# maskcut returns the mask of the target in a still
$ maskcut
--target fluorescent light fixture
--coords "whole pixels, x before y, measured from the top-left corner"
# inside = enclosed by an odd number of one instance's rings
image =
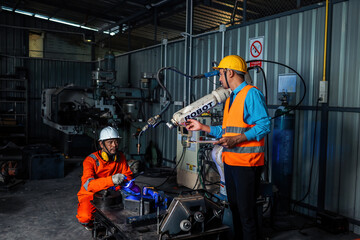
[[[93,31],[98,32],[98,29],[88,27],[66,21],[55,18],[50,18],[47,16],[41,14],[37,14],[21,10],[15,10],[15,12],[21,14],[29,16],[33,16],[37,18],[38,18],[55,22],[59,23],[76,27],[80,27],[80,28],[89,30]],[[1,9],[7,11],[13,11],[13,8],[12,8],[5,6],[1,6]],[[109,30],[108,32],[107,30],[106,34],[110,34]],[[117,33],[115,30],[115,34]]]
[[[13,11],[13,9],[9,7],[3,6],[1,6],[1,9],[4,10],[9,11]]]
[[[119,29],[119,26],[117,26],[112,28],[109,30],[113,32]]]
[[[33,16],[34,14],[35,13],[26,12],[28,11],[19,10],[15,10],[15,12],[21,14],[29,16]]]
[[[96,29],[84,26],[81,26],[79,27],[85,29],[95,31],[97,32],[99,30]]]
[[[48,20],[50,18],[44,15],[39,14],[35,14],[34,17],[36,17],[42,19]]]
[[[48,20],[55,22],[68,25],[77,27],[81,27],[80,26],[79,24],[76,24],[62,20],[55,18],[51,18]]]

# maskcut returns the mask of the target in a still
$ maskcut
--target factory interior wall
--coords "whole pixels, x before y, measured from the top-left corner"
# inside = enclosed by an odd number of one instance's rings
[[[227,31],[226,35],[225,50],[225,55],[238,54],[248,60],[250,59],[250,53],[249,39],[260,36],[264,36],[263,59],[279,62],[287,65],[293,68],[303,77],[306,84],[306,95],[304,100],[301,105],[315,107],[317,102],[319,81],[322,79],[323,61],[324,37],[325,7],[323,7],[301,12],[295,13],[266,21]],[[315,127],[315,111],[307,110],[301,110],[295,112],[295,134],[294,151],[293,176],[292,199],[299,200],[306,194],[310,177],[310,171],[312,159],[313,134]],[[272,106],[270,109],[270,116],[274,117],[274,111],[281,103],[278,99],[278,74],[294,73],[292,71],[282,66],[270,63],[263,63],[263,68],[266,74],[267,86],[267,97],[268,105]],[[318,172],[318,150],[315,151],[312,175],[311,192],[304,202],[313,206],[317,206]],[[254,84],[265,93],[264,81],[261,72],[251,71]],[[304,87],[298,77],[297,84],[296,102],[299,102],[304,92]],[[271,170],[272,160],[273,133],[268,136],[269,151],[269,166]],[[302,213],[314,216],[314,212],[306,209],[298,208]],[[319,133],[317,133],[317,143],[319,140]],[[274,119],[271,124],[274,126]],[[270,180],[272,171],[270,171]]]
[[[360,9],[360,1],[354,0],[332,2],[331,35],[328,58],[330,62],[329,87],[329,104],[319,110],[315,120],[318,94],[323,71],[324,32],[325,24],[325,6],[315,7],[273,17],[269,19],[232,27],[225,32],[224,49],[222,49],[222,34],[218,32],[193,38],[191,65],[191,76],[210,71],[213,61],[219,62],[224,55],[237,54],[249,60],[249,38],[264,36],[264,59],[276,61],[289,65],[301,74],[305,81],[307,90],[305,98],[296,114],[292,199],[300,200],[307,191],[312,171],[310,193],[303,203],[317,207],[318,195],[319,172],[326,171],[325,196],[325,209],[360,222],[360,185],[359,142],[360,103],[359,99],[360,85],[360,73],[357,67],[360,63],[360,21],[358,13]],[[40,94],[42,89],[71,83],[82,86],[91,86],[91,71],[94,67],[94,63],[60,61],[14,57],[8,56],[25,56],[27,31],[19,29],[0,28],[0,74],[13,74],[16,66],[28,67],[30,84],[31,137],[45,139],[58,133],[40,122]],[[116,56],[117,83],[124,87],[139,87],[140,72],[151,72],[156,73],[159,68],[165,66],[174,66],[181,71],[185,71],[185,41],[177,41],[168,44]],[[172,94],[174,101],[187,101],[189,94],[192,101],[212,91],[218,83],[216,77],[191,82],[180,75],[171,71],[165,71],[166,86]],[[148,140],[156,141],[163,153],[163,158],[173,161],[176,151],[176,129],[170,130],[162,123],[157,129],[151,129],[143,136]],[[266,73],[268,94],[269,113],[272,117],[279,104],[277,90],[277,80],[279,74],[292,72],[280,66],[264,63],[263,67]],[[319,169],[319,160],[321,139],[320,132],[322,111],[328,116],[326,169]],[[254,84],[265,93],[263,80],[260,74],[251,72]],[[169,121],[173,113],[182,107],[173,104],[163,116],[163,120]],[[157,103],[147,107],[147,117],[153,116],[161,110]],[[10,23],[9,18],[0,17],[1,23],[26,25],[15,17]],[[300,100],[304,89],[298,78],[296,102]],[[297,210],[304,214],[314,216],[315,212],[298,206]],[[270,163],[272,154],[272,133],[268,136]],[[349,227],[356,233],[360,232],[356,224]],[[317,126],[315,149],[313,147],[315,126]]]

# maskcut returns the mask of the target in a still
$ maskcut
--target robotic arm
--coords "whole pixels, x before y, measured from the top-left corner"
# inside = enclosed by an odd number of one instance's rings
[[[223,87],[219,87],[210,94],[207,95],[194,102],[182,109],[178,111],[173,114],[173,118],[166,125],[171,129],[176,126],[179,126],[184,123],[190,119],[194,118],[211,109],[217,105],[218,104],[225,102],[226,99],[230,96],[231,90],[229,89],[224,89]]]

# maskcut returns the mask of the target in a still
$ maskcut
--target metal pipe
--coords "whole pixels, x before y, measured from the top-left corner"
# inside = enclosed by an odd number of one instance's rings
[[[157,42],[157,24],[158,26],[157,19],[158,9],[156,8],[154,8],[154,44],[158,43]]]
[[[192,47],[193,39],[192,35],[193,31],[193,0],[191,0],[189,18],[189,23],[190,29],[189,34],[190,32],[189,41],[189,65],[188,74],[191,75],[192,75]],[[187,104],[190,104],[191,102],[191,79],[187,79],[188,83],[188,100]]]
[[[246,19],[247,15],[246,17],[247,13],[246,15],[247,11],[247,0],[244,0],[243,3],[243,19],[242,23],[246,22]]]
[[[165,42],[164,40],[166,39],[163,39],[164,47],[164,66],[161,67],[163,67],[167,66],[167,38]],[[166,71],[164,71],[164,86],[166,86],[166,83],[167,75]],[[164,94],[164,95],[166,99],[167,95],[166,90]]]
[[[326,167],[327,163],[328,139],[329,114],[329,101],[326,103],[322,103],[321,116],[320,141],[319,162],[318,188],[318,193],[317,206],[320,211],[324,210],[325,206],[326,179]],[[333,2],[328,5],[328,19],[329,21],[327,25],[329,31],[327,31],[328,44],[328,48],[326,48],[326,57],[325,61],[326,67],[326,79],[329,79],[330,75],[331,55],[331,46],[332,26]],[[330,88],[328,94],[330,97]],[[329,1],[327,0],[327,5]]]
[[[222,32],[222,38],[221,53],[221,59],[225,58],[224,57],[225,51],[225,34],[226,28],[225,26],[225,30],[220,31]]]

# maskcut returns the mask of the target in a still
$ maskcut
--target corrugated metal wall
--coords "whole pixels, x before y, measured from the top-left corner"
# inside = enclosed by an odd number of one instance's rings
[[[358,66],[360,66],[360,19],[359,15],[360,5],[360,1],[354,0],[340,3],[334,5],[333,18],[331,59],[329,92],[330,96],[329,106],[334,108],[329,115],[328,155],[327,162],[327,170],[325,208],[360,221],[360,177],[360,147],[359,143],[360,131],[360,113],[359,109],[360,105],[360,71]],[[360,226],[354,226],[354,231],[360,234]]]
[[[242,56],[246,59],[249,59],[249,38],[264,36],[264,59],[283,63],[295,69],[304,78],[307,88],[307,93],[302,105],[311,106],[316,105],[318,89],[318,83],[322,78],[322,67],[325,9],[323,8],[317,8],[312,10],[281,17],[271,20],[227,31],[226,35],[225,50],[225,55],[236,54]],[[296,117],[295,150],[293,188],[293,199],[301,199],[307,191],[312,158],[313,132],[315,125],[315,111],[296,111]],[[264,63],[263,67],[266,73],[268,93],[268,105],[280,105],[277,92],[278,86],[278,75],[291,72],[290,70],[282,66],[270,63]],[[317,206],[317,184],[316,179],[318,167],[318,154],[315,154],[314,165],[313,164],[311,191],[309,197],[305,199],[306,203]],[[254,83],[257,86],[265,93],[264,84],[261,74],[257,74],[253,72],[252,74]],[[298,77],[297,98],[298,102],[303,94],[304,88]],[[272,134],[269,135],[270,157],[272,146]]]
[[[317,124],[314,159],[309,195],[304,201],[308,204],[317,207],[318,191],[320,130],[321,123],[320,112],[315,120],[319,81],[322,79],[324,39],[325,6],[315,6],[312,9],[283,16],[264,21],[230,29],[225,32],[224,49],[222,49],[222,33],[215,33],[199,36],[193,39],[191,75],[199,74],[210,71],[213,60],[219,62],[223,55],[238,54],[249,60],[249,38],[264,36],[264,59],[281,62],[295,68],[303,77],[307,87],[307,93],[302,106],[307,106],[296,112],[295,151],[293,189],[293,199],[301,199],[308,190],[311,171],[315,124]],[[331,62],[329,84],[329,119],[326,176],[325,208],[360,222],[360,207],[358,203],[360,198],[360,163],[359,141],[360,101],[360,72],[358,68],[360,64],[360,18],[358,14],[360,7],[360,1],[350,0],[337,3],[333,5],[331,48],[329,57]],[[57,86],[72,81],[76,84],[85,85],[90,81],[91,63],[57,62],[42,60],[26,60],[1,57],[0,74],[5,74],[13,71],[13,67],[20,65],[28,66],[33,83],[32,94],[34,112],[38,111],[40,92],[44,87]],[[117,79],[120,86],[127,87],[129,83],[134,87],[138,87],[141,72],[156,72],[161,66],[174,66],[183,72],[185,68],[185,45],[184,40],[161,46],[121,55],[116,58]],[[148,130],[144,136],[155,141],[163,152],[163,158],[173,160],[176,150],[176,130],[168,130],[164,124],[157,128]],[[278,74],[291,72],[280,66],[264,63],[268,88],[268,103],[273,106],[269,111],[272,116],[275,108],[279,103],[277,96],[277,84]],[[166,86],[172,94],[175,101],[184,101],[186,91],[185,86],[189,86],[184,77],[171,71],[166,71]],[[0,28],[1,34],[1,54],[15,55],[15,52],[9,50],[23,48],[23,31],[14,30],[3,37],[4,29]],[[190,84],[191,99],[197,99],[214,89],[217,78],[196,80]],[[262,77],[256,73],[252,73],[254,84],[264,91],[264,85]],[[172,105],[162,118],[167,122],[180,107]],[[155,104],[147,109],[147,117],[153,116],[160,111],[159,106]],[[297,89],[297,102],[301,97],[304,89],[298,78]],[[37,116],[31,128],[37,128],[40,121]],[[314,212],[297,207],[303,213],[314,215]],[[39,136],[44,136],[46,130],[36,130]],[[271,151],[272,135],[270,134],[268,143]],[[353,229],[359,232],[358,226]]]

